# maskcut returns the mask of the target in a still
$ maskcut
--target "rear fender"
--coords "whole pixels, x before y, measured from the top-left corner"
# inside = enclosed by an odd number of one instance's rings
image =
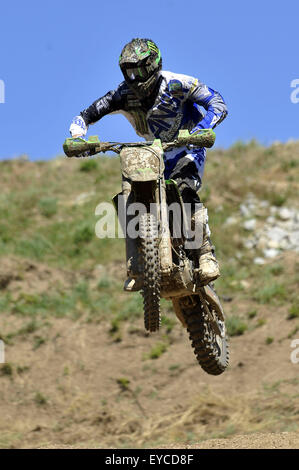
[[[204,285],[204,290],[206,299],[212,307],[217,313],[221,321],[225,321],[224,312],[219,299],[217,295],[213,289],[208,285],[206,285],[205,287]]]

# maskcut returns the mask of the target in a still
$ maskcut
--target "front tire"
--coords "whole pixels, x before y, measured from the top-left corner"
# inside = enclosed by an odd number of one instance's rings
[[[139,225],[141,244],[141,250],[143,265],[143,289],[142,293],[144,301],[144,323],[146,331],[155,332],[160,328],[161,321],[160,302],[160,265],[158,241],[158,233],[157,224],[154,214],[146,213],[140,217]]]

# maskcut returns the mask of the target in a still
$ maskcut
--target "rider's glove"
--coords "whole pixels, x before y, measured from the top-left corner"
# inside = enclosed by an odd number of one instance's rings
[[[75,136],[85,136],[87,132],[88,128],[85,123],[84,119],[80,116],[77,116],[73,118],[69,131],[70,131],[72,137]]]

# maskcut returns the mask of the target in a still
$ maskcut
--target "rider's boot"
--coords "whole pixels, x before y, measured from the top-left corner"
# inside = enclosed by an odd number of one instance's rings
[[[206,285],[218,278],[220,276],[220,272],[219,265],[215,256],[214,247],[211,242],[210,235],[211,234],[208,223],[208,217],[207,210],[202,203],[200,208],[196,210],[192,217],[192,228],[198,230],[202,230],[202,244],[199,250],[196,250],[196,254],[198,257],[198,267],[194,271],[198,282],[201,286]]]

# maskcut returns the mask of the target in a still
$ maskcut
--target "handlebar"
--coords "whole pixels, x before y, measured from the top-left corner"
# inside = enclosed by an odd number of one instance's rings
[[[211,129],[203,129],[198,133],[194,134],[190,134],[188,130],[180,130],[177,138],[172,142],[162,142],[158,139],[151,141],[122,143],[118,142],[100,142],[98,136],[92,136],[87,140],[80,138],[67,138],[63,145],[64,154],[68,157],[76,157],[84,155],[89,156],[110,151],[119,154],[123,147],[143,147],[155,145],[155,144],[161,146],[164,151],[174,148],[185,146],[204,147],[210,148],[214,145],[216,136],[214,131]]]

